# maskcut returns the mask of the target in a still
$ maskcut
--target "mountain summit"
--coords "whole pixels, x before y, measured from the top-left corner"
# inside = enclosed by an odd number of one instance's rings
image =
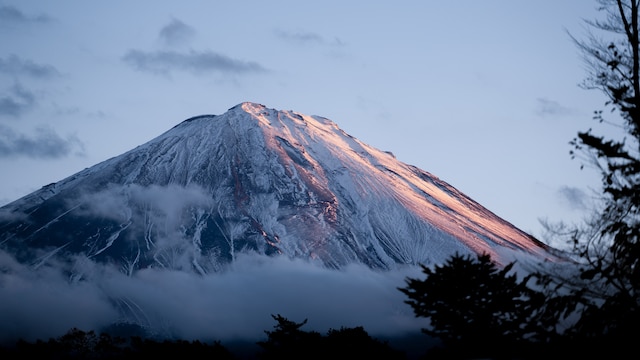
[[[528,254],[537,257],[548,257],[546,246],[497,216],[450,185],[427,172],[398,160],[390,153],[373,148],[341,130],[334,122],[323,117],[271,109],[256,103],[244,102],[219,115],[203,115],[186,120],[149,142],[43,188],[0,208],[0,245],[19,260],[37,266],[51,260],[80,255],[99,262],[117,263],[127,274],[148,267],[188,270],[203,273],[217,272],[244,252],[284,256],[318,262],[329,268],[340,268],[352,263],[364,264],[375,269],[388,269],[397,265],[439,262],[453,253],[489,253],[499,260],[510,254]]]

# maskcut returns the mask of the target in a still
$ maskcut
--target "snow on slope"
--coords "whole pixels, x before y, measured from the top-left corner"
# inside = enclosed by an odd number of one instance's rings
[[[245,101],[219,116],[199,116],[186,120],[158,137],[130,151],[89,168],[5,206],[0,217],[0,243],[15,244],[25,243],[58,249],[71,241],[74,249],[96,259],[125,259],[122,266],[130,272],[142,267],[190,268],[202,273],[213,271],[234,260],[238,252],[248,251],[314,260],[336,269],[351,263],[361,263],[374,268],[388,269],[396,265],[440,262],[453,253],[490,252],[497,260],[510,261],[509,254],[529,254],[537,258],[549,257],[546,247],[433,175],[397,160],[392,154],[378,150],[347,134],[328,118],[276,110]]]

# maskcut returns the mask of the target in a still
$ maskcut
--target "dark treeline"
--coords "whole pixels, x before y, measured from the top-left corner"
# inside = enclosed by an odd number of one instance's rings
[[[139,359],[143,358],[228,359],[294,359],[317,358],[362,358],[407,359],[407,355],[404,351],[393,348],[386,341],[382,341],[370,336],[363,327],[331,329],[324,335],[315,331],[307,331],[300,329],[308,320],[298,323],[289,320],[281,315],[273,316],[277,323],[273,330],[265,331],[266,339],[250,344],[226,346],[219,341],[210,342],[163,339],[135,335],[129,336],[121,336],[105,332],[85,331],[75,328],[60,337],[30,342],[20,340],[14,344],[0,347],[0,359],[23,359],[30,358],[51,360],[56,359]]]
[[[93,331],[85,331],[73,328],[59,338],[52,338],[46,341],[38,340],[34,342],[18,341],[13,345],[6,345],[0,349],[0,359],[25,359],[29,358],[38,359],[137,359],[150,357],[159,358],[197,358],[220,359],[235,359],[234,355],[226,348],[218,342],[208,343],[197,341],[171,340],[158,340],[136,336],[127,337],[113,336],[106,332],[98,334]]]

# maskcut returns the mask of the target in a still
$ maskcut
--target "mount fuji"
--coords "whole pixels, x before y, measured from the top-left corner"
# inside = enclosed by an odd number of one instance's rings
[[[148,267],[189,270],[204,273],[220,270],[242,251],[307,259],[332,268],[339,268],[351,263],[361,263],[375,269],[388,269],[396,265],[439,262],[454,252],[471,253],[489,252],[498,260],[505,256],[505,250],[545,256],[547,247],[492,213],[442,180],[422,170],[399,161],[391,153],[378,150],[347,134],[327,118],[271,109],[245,101],[219,116],[198,116],[187,120],[145,144],[43,188],[3,207],[0,219],[0,244],[17,254],[20,260],[38,264],[54,256],[80,253],[96,261],[116,262],[128,273]]]
[[[335,122],[323,117],[273,109],[246,101],[219,115],[206,115],[189,118],[149,142],[40,189],[0,208],[0,317],[0,335],[35,337],[59,333],[71,327],[97,327],[124,320],[184,337],[240,335],[270,327],[269,312],[302,317],[314,312],[319,326],[365,325],[371,332],[420,327],[396,289],[407,273],[417,274],[418,264],[441,263],[454,253],[471,254],[488,253],[500,263],[516,260],[537,262],[555,258],[552,249],[498,216],[434,175],[396,159],[392,153],[375,149],[341,130]],[[262,321],[249,330],[243,324],[250,318]]]

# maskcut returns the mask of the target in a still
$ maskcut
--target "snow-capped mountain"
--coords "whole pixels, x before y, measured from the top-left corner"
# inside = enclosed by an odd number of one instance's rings
[[[191,270],[201,273],[214,272],[233,262],[240,253],[250,252],[310,260],[331,268],[339,268],[352,263],[364,264],[375,269],[388,269],[397,265],[439,262],[455,252],[466,253],[487,252],[504,261],[511,254],[527,254],[539,258],[550,256],[546,246],[502,219],[432,174],[398,160],[391,153],[375,149],[343,131],[331,120],[290,111],[280,111],[245,101],[221,115],[205,115],[188,119],[154,139],[123,154],[81,171],[0,208],[0,245],[20,261],[37,266],[51,260],[81,254],[94,261],[116,263],[126,274],[147,267]]]

